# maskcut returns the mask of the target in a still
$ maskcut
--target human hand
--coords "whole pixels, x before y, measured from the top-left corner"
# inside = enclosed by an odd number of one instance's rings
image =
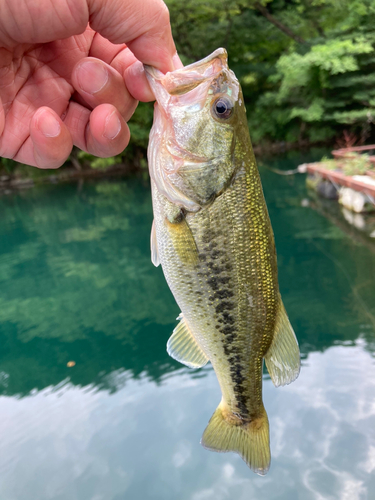
[[[73,145],[96,156],[107,157],[117,155],[128,145],[130,134],[127,124],[137,105],[137,100],[152,101],[153,97],[143,71],[143,63],[154,66],[165,72],[181,66],[172,38],[168,12],[163,0],[13,0],[0,0],[0,156],[42,168],[58,168],[68,158]]]

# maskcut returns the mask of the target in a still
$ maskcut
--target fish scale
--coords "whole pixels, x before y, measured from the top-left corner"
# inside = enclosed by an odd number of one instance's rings
[[[211,56],[175,72],[164,75],[153,68],[146,68],[146,73],[157,98],[154,125],[150,138],[149,155],[154,217],[152,244],[153,263],[161,263],[168,284],[181,310],[180,321],[167,345],[169,354],[189,366],[197,368],[210,361],[217,376],[222,394],[222,400],[212,417],[202,437],[202,444],[212,451],[236,451],[256,473],[266,474],[270,463],[268,419],[262,400],[262,367],[264,358],[271,378],[276,386],[290,383],[298,376],[300,364],[298,344],[279,295],[276,255],[273,234],[251,145],[241,91],[237,79],[228,68],[225,49],[218,49]],[[204,149],[208,136],[215,140],[215,149],[211,144]],[[177,146],[166,148],[168,142]]]

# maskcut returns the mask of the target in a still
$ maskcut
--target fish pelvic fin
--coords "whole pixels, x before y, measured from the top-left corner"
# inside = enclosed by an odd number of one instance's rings
[[[205,366],[209,360],[206,355],[198,344],[193,335],[184,318],[182,313],[177,317],[180,321],[179,323],[173,331],[172,335],[169,339],[167,345],[167,351],[170,356],[181,363],[182,363],[191,368],[199,368]]]
[[[209,450],[219,452],[234,452],[240,455],[251,470],[260,475],[265,475],[269,470],[271,458],[269,440],[269,426],[267,414],[263,406],[258,417],[249,422],[245,422],[231,412],[222,401],[211,418],[203,434],[201,441],[202,446]]]
[[[279,310],[276,319],[275,331],[272,343],[265,356],[266,365],[272,381],[276,387],[289,384],[295,380],[298,376],[300,371],[300,354],[297,340],[293,329],[288,318],[283,304],[280,297]]]

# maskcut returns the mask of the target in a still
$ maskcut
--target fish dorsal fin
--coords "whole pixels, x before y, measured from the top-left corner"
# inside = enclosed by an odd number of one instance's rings
[[[189,266],[193,266],[197,264],[199,259],[197,246],[193,235],[184,215],[182,215],[172,223],[167,218],[165,221],[173,246],[178,256],[182,263]]]
[[[191,368],[200,368],[207,364],[209,360],[198,344],[190,330],[182,313],[177,317],[180,321],[173,331],[172,335],[169,339],[167,345],[167,351],[170,356],[181,363],[182,363]]]
[[[150,241],[151,247],[151,260],[155,267],[157,267],[160,265],[160,261],[157,244],[156,233],[155,225],[155,221],[153,220],[151,231]]]
[[[300,370],[300,354],[297,340],[295,334],[287,316],[284,306],[280,297],[279,310],[276,319],[274,338],[270,347],[265,356],[265,360],[267,368],[273,383],[276,387],[292,383],[298,377]]]

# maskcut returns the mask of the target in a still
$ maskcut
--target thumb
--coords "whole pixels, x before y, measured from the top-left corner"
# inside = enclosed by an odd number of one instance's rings
[[[144,63],[155,67],[163,72],[172,71],[174,67],[172,58],[176,54],[176,50],[172,35],[168,8],[162,0],[88,0],[90,15],[90,26],[114,44],[126,43],[137,59]]]

